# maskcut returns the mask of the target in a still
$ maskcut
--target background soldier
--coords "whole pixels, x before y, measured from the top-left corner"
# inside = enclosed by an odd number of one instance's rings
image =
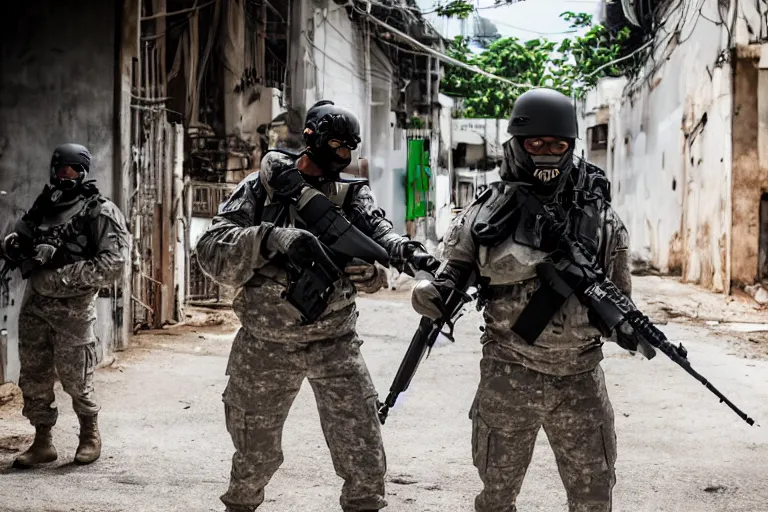
[[[587,310],[573,294],[565,303],[546,312],[548,304],[534,303],[543,306],[533,316],[552,315],[548,325],[532,345],[512,331],[517,321],[525,323],[532,319],[520,316],[540,286],[535,267],[549,255],[542,247],[535,249],[535,242],[519,243],[520,238],[535,240],[539,233],[518,231],[518,226],[536,227],[536,219],[506,217],[505,182],[524,182],[542,202],[568,214],[569,209],[586,205],[586,199],[605,179],[574,164],[574,144],[578,134],[575,111],[568,97],[550,89],[535,89],[521,95],[515,103],[509,127],[512,138],[505,146],[505,159],[501,174],[503,181],[492,186],[499,194],[489,191],[453,220],[445,239],[444,262],[434,283],[420,282],[411,299],[418,313],[437,320],[451,287],[465,288],[474,271],[487,281],[481,295],[486,302],[481,379],[470,414],[473,424],[472,453],[484,487],[475,502],[476,512],[512,512],[531,458],[538,432],[543,425],[554,453],[567,494],[570,512],[610,512],[615,475],[616,445],[613,410],[608,398],[602,368],[601,332],[591,325]],[[607,275],[627,296],[631,291],[627,230],[609,205],[579,228],[579,241],[594,252]],[[493,243],[479,244],[477,233],[482,229],[487,234],[497,229],[499,234]]]
[[[196,245],[201,268],[217,282],[240,288],[233,307],[242,324],[233,344],[227,370],[230,379],[223,395],[227,427],[235,446],[229,490],[221,497],[230,512],[254,511],[264,500],[264,488],[283,461],[281,438],[284,422],[304,379],[308,378],[316,398],[323,430],[338,475],[345,480],[340,501],[344,512],[374,511],[385,507],[385,457],[376,410],[376,392],[359,349],[361,342],[356,333],[356,289],[371,294],[387,283],[383,269],[371,264],[346,266],[323,314],[314,323],[303,322],[298,310],[284,299],[289,284],[287,266],[328,268],[334,265],[314,234],[295,227],[294,213],[319,195],[329,198],[352,224],[386,250],[395,266],[401,270],[426,253],[420,244],[392,233],[392,225],[375,203],[366,181],[343,182],[338,175],[351,163],[351,153],[360,142],[358,121],[352,113],[324,100],[308,110],[302,142],[306,150],[299,155],[272,150],[264,158],[259,172],[246,177],[220,211],[212,226]],[[295,147],[300,138],[283,132],[294,140],[284,140],[277,147]]]
[[[93,182],[84,181],[90,169],[91,155],[85,147],[75,144],[65,144],[55,149],[51,162],[50,181],[27,214],[16,224],[15,231],[6,237],[2,245],[5,257],[12,265],[21,267],[22,276],[28,280],[19,318],[19,355],[21,365],[19,383],[24,401],[23,413],[35,427],[36,435],[31,447],[14,461],[14,466],[21,468],[57,460],[57,452],[52,442],[51,430],[57,420],[58,412],[55,406],[54,384],[57,372],[63,388],[72,398],[73,406],[80,423],[80,436],[75,458],[76,463],[89,464],[100,457],[101,442],[97,424],[97,414],[101,408],[94,398],[93,375],[96,362],[95,338],[93,327],[96,318],[95,301],[98,290],[111,285],[122,275],[129,238],[124,218],[118,207],[101,195]]]

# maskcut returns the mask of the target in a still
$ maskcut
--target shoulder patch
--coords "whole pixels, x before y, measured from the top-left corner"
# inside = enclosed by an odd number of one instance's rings
[[[454,246],[458,243],[462,231],[466,223],[466,215],[467,209],[465,208],[462,212],[457,215],[451,222],[446,232],[444,242],[446,246]]]

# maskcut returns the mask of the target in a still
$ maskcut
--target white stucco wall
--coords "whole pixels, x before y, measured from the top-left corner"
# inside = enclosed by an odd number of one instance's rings
[[[500,119],[453,119],[452,124],[452,145],[454,149],[457,148],[459,143],[474,144],[485,144],[488,157],[502,159],[503,157],[503,144],[511,137],[507,132],[508,120]],[[478,157],[476,148],[468,148],[467,159],[472,160]],[[479,151],[482,153],[482,147]]]
[[[306,49],[305,70],[305,105],[309,106],[322,99],[327,99],[347,108],[356,114],[361,125],[362,143],[353,158],[362,157],[368,159],[370,184],[377,202],[386,212],[396,231],[405,232],[405,192],[403,184],[407,157],[404,135],[401,130],[395,130],[395,118],[391,110],[392,78],[392,65],[373,37],[368,41],[361,24],[351,21],[345,9],[329,1],[327,8],[316,7],[311,12],[313,17],[307,23],[308,35],[302,40]]]
[[[203,235],[210,227],[212,223],[212,218],[194,217],[190,217],[190,247],[195,248],[198,242]]]
[[[586,141],[586,128],[596,123],[595,114],[600,106],[609,105],[610,111],[606,170],[612,181],[615,207],[629,229],[633,258],[646,261],[663,271],[680,269],[685,280],[702,284],[716,291],[728,291],[730,280],[730,263],[731,167],[732,89],[729,44],[743,43],[765,31],[749,9],[739,9],[739,21],[730,40],[726,29],[703,18],[733,20],[734,11],[724,9],[718,14],[718,0],[705,0],[701,3],[685,0],[697,4],[671,12],[654,45],[653,57],[639,81],[626,87],[621,82],[613,81],[591,92],[581,106],[582,144]],[[668,44],[668,39],[680,22],[680,45]],[[751,26],[755,35],[750,36],[742,22],[751,15]],[[681,21],[680,17],[687,12],[687,19]],[[655,73],[650,69],[658,62]]]

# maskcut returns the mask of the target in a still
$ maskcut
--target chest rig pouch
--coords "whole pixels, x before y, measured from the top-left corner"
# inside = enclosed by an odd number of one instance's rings
[[[541,283],[518,318],[512,330],[530,344],[534,343],[560,308],[564,305],[571,293],[564,291],[548,280],[546,269],[556,263],[558,259],[573,252],[569,244],[577,244],[579,255],[585,255],[587,260],[578,263],[599,273],[603,265],[598,258],[601,241],[603,213],[610,200],[610,185],[601,170],[582,161],[570,187],[563,191],[558,201],[549,203],[534,194],[530,187],[516,183],[500,183],[495,187],[497,191],[488,193],[488,199],[481,208],[472,233],[478,245],[495,245],[512,236],[516,243],[551,254],[548,260],[538,265],[537,270]]]
[[[269,183],[273,190],[273,202],[264,208],[265,221],[273,222],[277,226],[291,225],[308,231],[317,237],[326,249],[330,260],[335,264],[336,268],[323,268],[321,264],[308,268],[292,268],[289,262],[282,260],[289,273],[289,286],[285,297],[301,314],[306,324],[314,323],[326,309],[330,298],[336,290],[343,268],[355,258],[371,264],[378,262],[385,266],[389,266],[389,257],[385,249],[363,233],[343,215],[342,208],[322,193],[316,194],[299,207],[302,190],[308,186],[318,189],[320,185],[300,173],[296,167],[297,155],[279,151],[292,157],[291,163],[280,169],[274,169]]]
[[[98,252],[91,226],[92,221],[99,215],[101,205],[106,201],[92,182],[86,182],[82,198],[65,209],[51,202],[51,190],[48,186],[35,202],[30,210],[20,221],[17,230],[24,242],[25,252],[30,257],[20,264],[22,276],[25,280],[39,264],[33,259],[35,246],[43,244],[54,246],[56,250],[51,260],[45,264],[42,268],[57,269],[76,262],[91,258]]]

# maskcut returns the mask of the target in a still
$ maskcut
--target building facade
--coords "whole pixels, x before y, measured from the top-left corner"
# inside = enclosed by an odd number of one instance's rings
[[[686,0],[656,2],[660,26],[652,35],[647,63],[638,76],[628,79],[606,79],[581,102],[582,146],[588,158],[605,167],[612,182],[615,206],[630,231],[632,255],[637,263],[647,265],[666,273],[680,274],[685,281],[696,283],[717,292],[729,292],[732,285],[750,285],[767,277],[768,233],[766,229],[768,177],[768,133],[764,115],[768,110],[768,90],[765,85],[768,56],[763,48],[768,36],[765,3],[756,1]],[[642,18],[643,12],[637,5],[635,14]],[[626,2],[628,8],[639,2]]]

